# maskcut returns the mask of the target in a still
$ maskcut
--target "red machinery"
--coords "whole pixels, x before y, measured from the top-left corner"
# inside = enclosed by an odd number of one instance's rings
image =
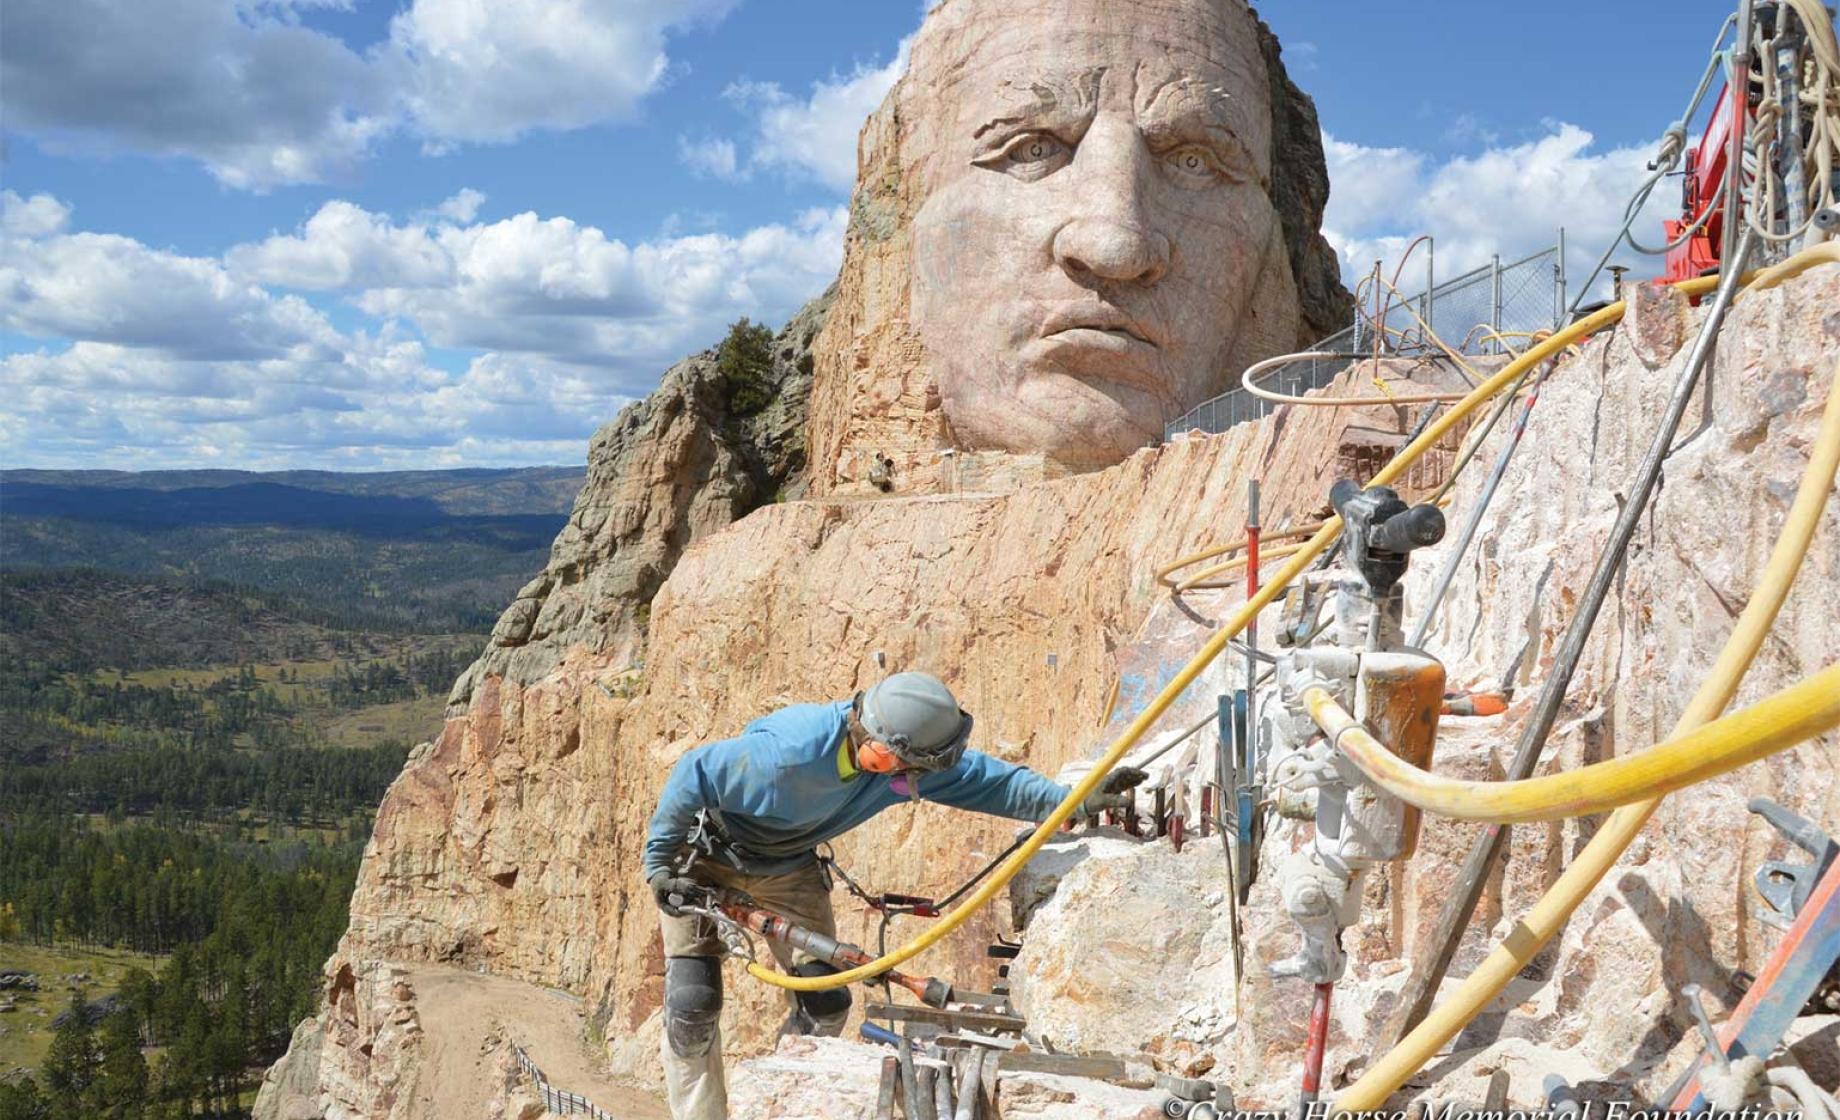
[[[1724,234],[1723,199],[1719,189],[1727,178],[1732,136],[1749,110],[1742,93],[1734,98],[1734,87],[1727,85],[1719,94],[1706,129],[1697,146],[1686,153],[1682,216],[1662,222],[1667,241],[1671,245],[1687,228],[1704,217],[1704,223],[1688,240],[1667,253],[1663,283],[1673,283],[1718,271]],[[1717,207],[1709,216],[1705,210]]]

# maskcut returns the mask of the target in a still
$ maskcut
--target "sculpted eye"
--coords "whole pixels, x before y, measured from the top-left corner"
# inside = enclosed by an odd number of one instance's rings
[[[1065,166],[1070,158],[1070,147],[1056,136],[1045,132],[1026,132],[1015,137],[994,152],[974,160],[976,165],[1008,174],[1026,180],[1039,179]]]
[[[1199,145],[1189,144],[1174,149],[1162,155],[1164,162],[1178,182],[1185,185],[1202,186],[1221,180],[1230,180],[1235,178],[1212,151]]]
[[[1028,164],[1045,162],[1060,154],[1062,148],[1058,141],[1051,137],[1043,135],[1024,136],[1006,152],[1009,161],[1018,164]]]

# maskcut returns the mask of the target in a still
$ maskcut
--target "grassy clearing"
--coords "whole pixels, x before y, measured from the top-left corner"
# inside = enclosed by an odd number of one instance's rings
[[[429,695],[407,700],[367,707],[335,715],[319,726],[327,746],[361,748],[392,742],[415,744],[437,736],[444,720],[446,697],[437,695]]]
[[[156,973],[161,958],[144,954],[106,949],[50,948],[11,942],[0,942],[0,971],[21,969],[38,974],[40,992],[0,991],[0,1003],[9,997],[16,1001],[15,1011],[0,1013],[0,1077],[20,1066],[37,1071],[53,1038],[52,1019],[66,1007],[72,991],[64,976],[86,972],[91,980],[85,987],[91,1000],[116,992],[124,974],[133,967]]]

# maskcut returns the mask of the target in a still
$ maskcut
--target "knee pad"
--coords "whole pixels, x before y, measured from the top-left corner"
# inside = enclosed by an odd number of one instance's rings
[[[802,1033],[814,1033],[835,1036],[840,1034],[851,1006],[852,997],[848,986],[823,991],[795,993],[799,1011],[810,1020],[810,1030]],[[808,961],[793,967],[793,975],[809,978],[836,975],[840,970],[827,962]]]
[[[681,1057],[692,1058],[707,1055],[715,1035],[723,1000],[721,967],[719,957],[670,957],[666,959],[664,1009],[664,1021],[668,1043],[673,1053]]]

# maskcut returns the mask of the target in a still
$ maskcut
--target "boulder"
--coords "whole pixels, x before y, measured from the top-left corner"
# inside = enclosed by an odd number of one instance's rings
[[[728,1074],[730,1115],[765,1120],[873,1120],[880,1082],[882,1057],[892,1052],[886,1048],[840,1038],[793,1036],[782,1038],[772,1052],[736,1063]]]

